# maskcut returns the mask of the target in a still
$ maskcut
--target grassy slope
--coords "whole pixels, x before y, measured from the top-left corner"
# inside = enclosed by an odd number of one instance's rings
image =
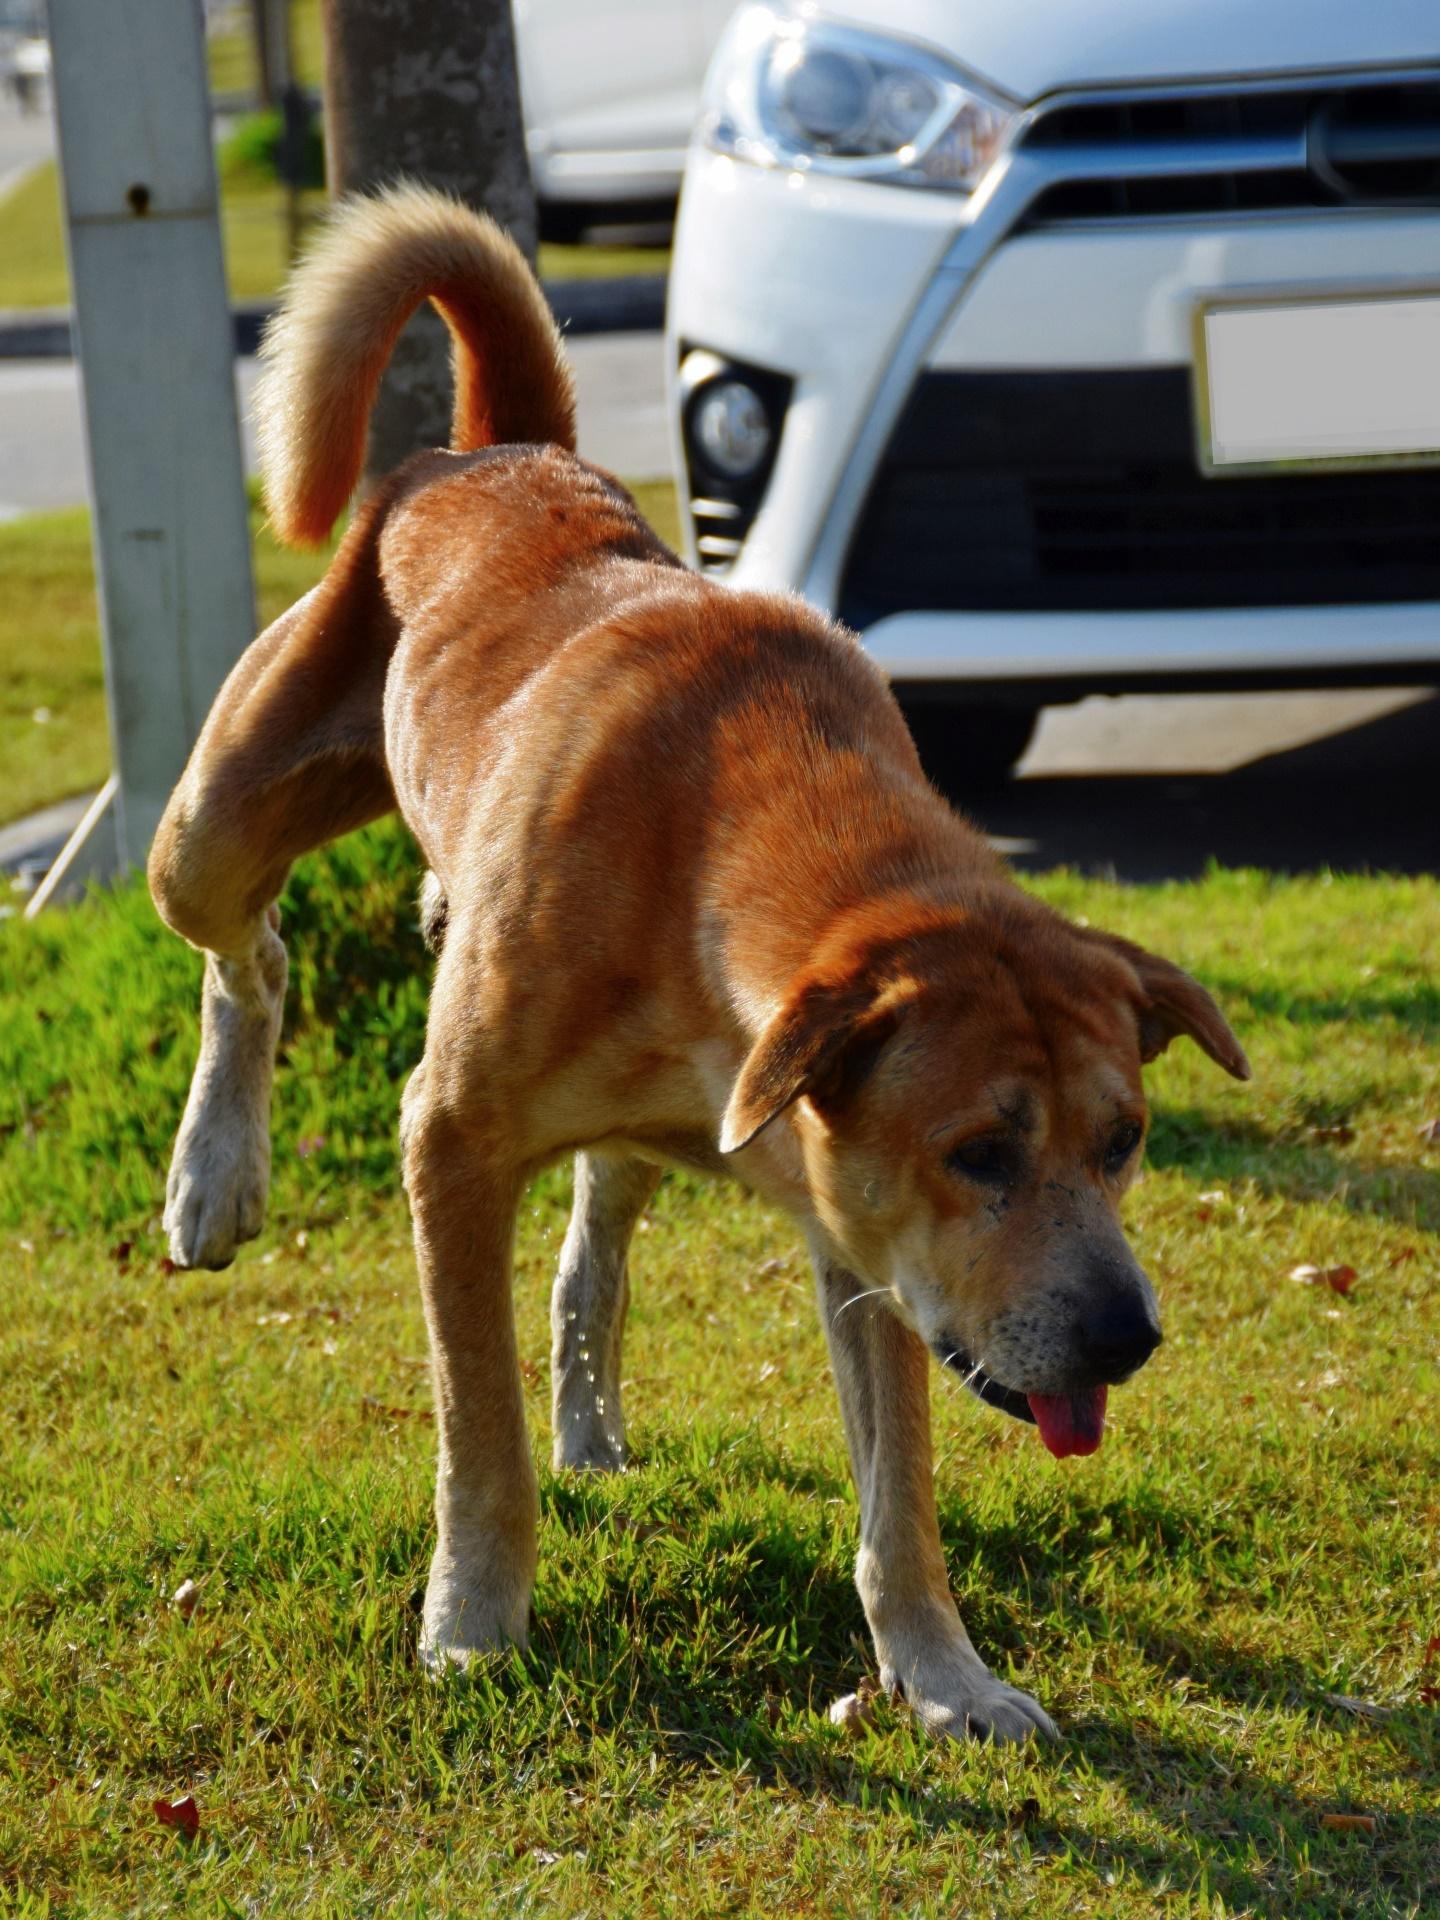
[[[1158,1126],[1130,1222],[1165,1299],[1168,1344],[1116,1402],[1114,1431],[1098,1459],[1060,1469],[1024,1430],[936,1383],[941,1518],[960,1602],[981,1650],[1050,1705],[1068,1737],[1060,1752],[1020,1756],[926,1746],[887,1714],[876,1737],[847,1744],[819,1713],[860,1671],[861,1615],[848,1579],[855,1524],[823,1349],[793,1233],[729,1191],[670,1180],[638,1239],[626,1389],[637,1467],[620,1481],[543,1480],[544,1532],[534,1648],[506,1672],[434,1688],[413,1667],[414,1607],[428,1555],[429,1391],[393,1147],[397,1087],[420,1050],[424,963],[411,927],[413,856],[397,831],[376,830],[303,867],[285,908],[296,962],[277,1102],[275,1203],[267,1235],[225,1276],[165,1275],[156,1224],[164,1159],[193,1055],[196,958],[160,932],[138,891],[0,938],[0,1611],[0,1880],[24,1913],[219,1911],[639,1913],[1418,1916],[1440,1902],[1432,1636],[1440,1634],[1436,1563],[1438,1169],[1415,1129],[1440,1110],[1440,888],[1432,883],[1217,875],[1198,886],[1125,891],[1054,875],[1040,892],[1185,958],[1222,992],[1257,1068],[1253,1087],[1235,1088],[1186,1047],[1152,1071]],[[545,1291],[564,1227],[565,1174],[539,1183],[521,1218],[516,1296],[537,1448],[545,1450]],[[150,1801],[190,1790],[201,1802],[202,1836],[189,1848],[158,1828]],[[1359,1269],[1348,1299],[1287,1280],[1298,1261]],[[1371,1722],[1326,1703],[1327,1692],[1368,1697],[1394,1712]],[[1379,1815],[1374,1836],[1325,1830],[1333,1811]],[[187,1575],[204,1596],[188,1625],[165,1602]]]
[[[100,783],[109,771],[110,758],[88,512],[78,509],[29,516],[0,528],[0,756],[0,823]],[[260,617],[265,624],[308,589],[324,560],[281,550],[263,529],[256,514],[254,554]],[[37,710],[49,717],[37,722]]]
[[[98,785],[108,773],[110,757],[87,513],[79,509],[29,517],[0,527],[0,817],[0,825],[51,802]],[[266,624],[310,586],[325,561],[284,551],[270,538],[256,514],[254,560],[261,621]],[[674,543],[678,536],[673,490],[661,481],[639,486],[640,503],[664,538]]]

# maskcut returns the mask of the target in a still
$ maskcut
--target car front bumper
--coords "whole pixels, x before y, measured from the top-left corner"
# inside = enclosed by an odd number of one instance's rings
[[[681,210],[669,322],[674,367],[682,341],[795,377],[780,444],[761,508],[727,577],[735,586],[790,589],[858,624],[872,652],[896,678],[1123,685],[1286,682],[1324,677],[1431,678],[1440,662],[1440,584],[1431,589],[1423,564],[1399,583],[1378,564],[1372,594],[1361,571],[1338,587],[1214,588],[1194,589],[1209,560],[1191,569],[1191,588],[1170,579],[1112,605],[1050,583],[1042,605],[960,590],[947,607],[933,579],[914,605],[916,569],[894,565],[894,589],[880,601],[853,591],[872,502],[906,420],[934,384],[971,377],[1164,376],[1190,383],[1194,315],[1201,301],[1238,292],[1440,288],[1440,213],[1433,209],[1312,208],[1031,225],[1026,221],[1062,157],[1018,149],[969,198],[762,170],[705,152],[692,153]],[[913,533],[931,562],[950,524],[961,547],[977,495],[930,493],[931,522]],[[1433,525],[1440,530],[1440,474],[1414,475],[1403,505],[1408,527],[1436,501]],[[1336,486],[1332,477],[1297,476],[1285,485],[1322,491],[1300,496],[1302,511]],[[1187,480],[1205,501],[1240,482],[1200,480],[1197,467]],[[1302,568],[1330,536],[1322,529],[1296,552]],[[1083,492],[1084,460],[1072,478]]]

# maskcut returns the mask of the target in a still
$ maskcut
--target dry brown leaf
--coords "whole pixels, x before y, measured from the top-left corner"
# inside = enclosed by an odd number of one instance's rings
[[[1395,1710],[1364,1698],[1331,1693],[1326,1693],[1322,1696],[1327,1703],[1336,1708],[1362,1718],[1379,1721],[1393,1717]]]
[[[1376,1816],[1364,1814],[1326,1813],[1321,1816],[1320,1824],[1323,1829],[1338,1832],[1355,1832],[1373,1835],[1378,1827]]]
[[[1308,1263],[1297,1266],[1290,1271],[1289,1278],[1296,1283],[1328,1287],[1333,1291],[1343,1296],[1348,1295],[1359,1277],[1357,1270],[1347,1264],[1324,1268]]]
[[[1350,1144],[1355,1138],[1354,1131],[1349,1125],[1341,1124],[1314,1126],[1311,1130],[1311,1138],[1317,1142],[1341,1144]]]
[[[1440,1117],[1427,1122],[1418,1129],[1418,1136],[1424,1142],[1432,1144],[1440,1143]]]
[[[874,1710],[871,1702],[861,1700],[858,1693],[850,1693],[835,1701],[828,1710],[827,1717],[831,1724],[853,1737],[869,1730],[874,1725]]]
[[[370,1395],[362,1395],[361,1400],[362,1411],[368,1417],[382,1419],[434,1421],[434,1414],[432,1410],[424,1408],[411,1408],[385,1403]]]
[[[193,1795],[188,1795],[172,1803],[162,1799],[156,1799],[152,1804],[157,1818],[162,1825],[175,1829],[188,1839],[193,1839],[199,1830],[200,1819],[198,1807]]]

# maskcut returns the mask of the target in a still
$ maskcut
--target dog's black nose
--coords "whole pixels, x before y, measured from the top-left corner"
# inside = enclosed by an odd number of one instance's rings
[[[1118,1299],[1113,1297],[1083,1314],[1076,1328],[1083,1361],[1103,1381],[1116,1385],[1140,1369],[1163,1338],[1152,1308],[1145,1299],[1131,1297]]]

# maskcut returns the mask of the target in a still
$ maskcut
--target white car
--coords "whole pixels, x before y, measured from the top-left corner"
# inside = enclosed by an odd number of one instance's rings
[[[1091,692],[1436,680],[1440,648],[1440,8],[1429,0],[832,0],[743,6],[717,49],[685,178],[670,294],[668,353],[690,558],[738,586],[793,589],[851,624],[896,683],[924,753],[957,749],[973,777],[1000,772],[1021,754],[1040,706]]]
[[[517,53],[531,170],[548,232],[581,229],[592,218],[625,218],[673,209],[708,59],[733,8],[733,0],[514,0]]]

